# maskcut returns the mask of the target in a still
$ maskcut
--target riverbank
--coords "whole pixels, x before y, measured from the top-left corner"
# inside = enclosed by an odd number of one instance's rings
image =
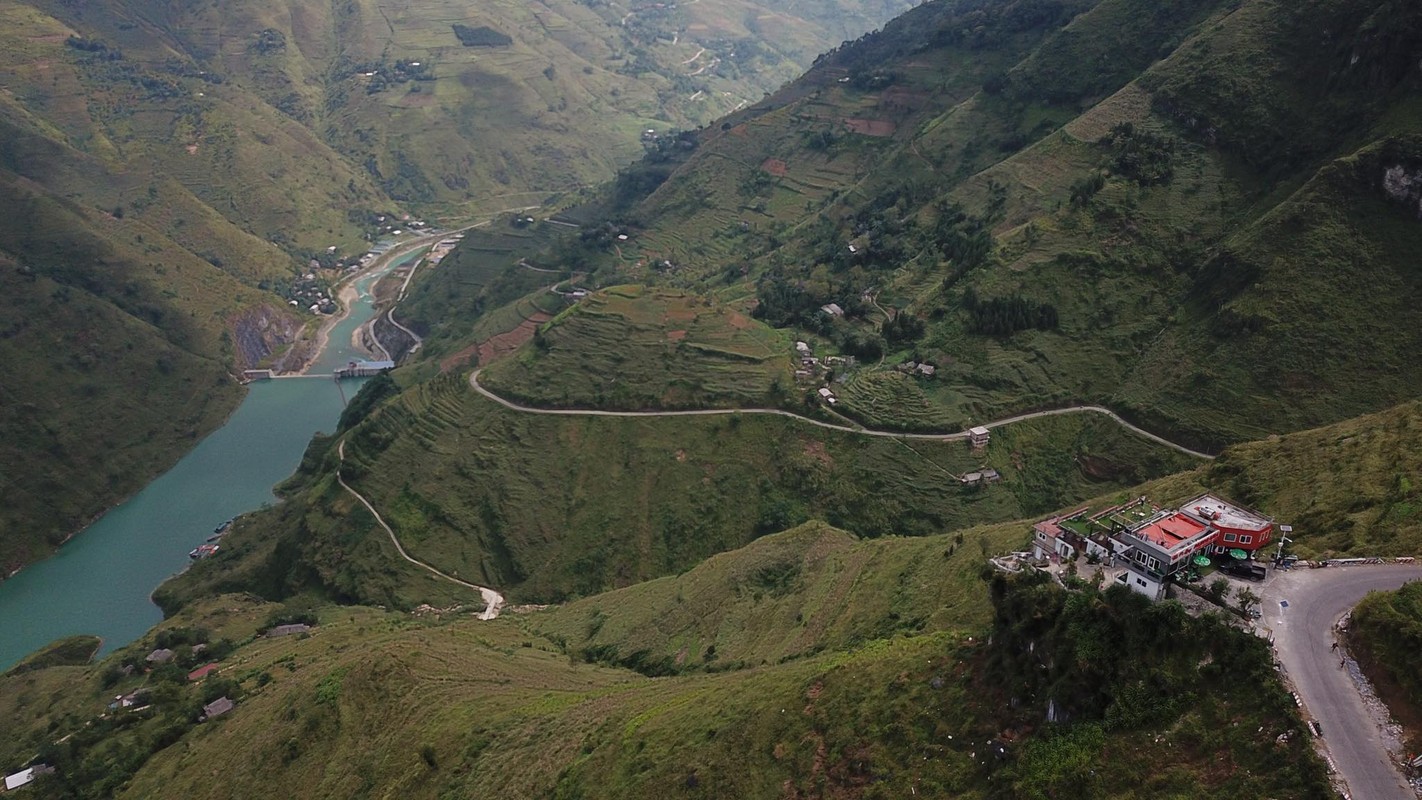
[[[474,226],[467,226],[453,230],[428,233],[397,244],[378,257],[365,268],[343,279],[338,286],[336,297],[341,310],[323,319],[312,339],[300,338],[291,347],[288,354],[299,353],[300,363],[294,368],[284,363],[278,372],[285,374],[305,375],[318,361],[329,345],[331,331],[349,317],[359,297],[359,292],[356,286],[358,281],[389,267],[392,263],[421,249],[431,246],[440,240]]]
[[[217,524],[278,501],[271,488],[294,471],[313,434],[332,431],[350,392],[359,388],[360,379],[340,386],[318,374],[363,356],[346,345],[350,331],[375,311],[362,294],[366,282],[414,255],[426,243],[416,240],[402,245],[346,283],[353,294],[306,365],[310,376],[282,375],[289,380],[255,381],[232,404],[237,407],[173,465],[133,495],[81,529],[51,556],[28,565],[0,584],[0,670],[60,637],[90,633],[102,637],[105,652],[133,641],[162,620],[161,611],[149,600],[154,588],[190,565],[189,550],[205,541]],[[308,352],[318,342],[315,336],[306,337]]]

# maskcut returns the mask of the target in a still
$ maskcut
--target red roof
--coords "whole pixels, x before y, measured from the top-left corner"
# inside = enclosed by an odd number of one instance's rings
[[[1194,538],[1206,530],[1206,525],[1184,514],[1173,513],[1133,531],[1134,535],[1169,551],[1183,543]]]
[[[203,666],[189,673],[186,678],[190,681],[199,681],[218,669],[218,664],[213,663]]]

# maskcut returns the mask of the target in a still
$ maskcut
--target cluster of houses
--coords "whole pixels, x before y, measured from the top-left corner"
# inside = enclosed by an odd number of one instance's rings
[[[286,294],[289,306],[304,308],[311,313],[331,314],[336,312],[337,307],[329,289],[329,281],[319,274],[320,265],[314,258],[308,265],[309,271],[297,277]]]
[[[959,477],[959,481],[966,486],[977,486],[987,484],[1000,482],[1002,478],[1001,474],[996,470],[991,468],[985,468],[978,471],[965,473]]]
[[[152,690],[147,687],[140,687],[126,694],[117,695],[107,707],[110,712],[123,711],[139,711],[150,706],[152,701]],[[55,771],[53,767],[39,763],[4,777],[4,791],[8,792],[28,786],[41,776]],[[205,722],[227,714],[235,708],[236,702],[227,696],[222,696],[203,706],[198,721]],[[270,638],[306,634],[312,630],[312,626],[304,623],[293,623],[273,626],[265,631],[265,637]],[[167,664],[178,658],[178,652],[169,648],[155,648],[143,659],[149,669]],[[186,677],[190,683],[200,682],[218,671],[219,663],[208,663],[189,672]],[[192,646],[191,651],[193,655],[200,655],[207,650],[207,644],[199,643]],[[127,677],[135,672],[133,664],[123,667],[122,674]]]
[[[1083,508],[1039,522],[1033,526],[1032,554],[1035,559],[1056,563],[1072,562],[1083,555],[1093,560],[1126,568],[1118,579],[1135,591],[1157,600],[1163,598],[1168,584],[1197,567],[1211,563],[1211,556],[1227,558],[1231,562],[1251,561],[1255,553],[1273,541],[1274,520],[1254,510],[1210,494],[1199,495],[1175,508],[1158,508],[1144,497],[1093,513]]]
[[[918,363],[911,360],[895,366],[895,370],[908,375],[932,378],[936,372],[936,368],[926,362]]]
[[[850,356],[826,356],[822,358],[815,355],[812,348],[806,341],[796,341],[795,347],[799,365],[794,373],[797,382],[811,385],[825,381],[831,370],[842,370],[854,365],[854,359]],[[816,393],[822,403],[831,406],[838,404],[838,399],[830,386],[821,386]]]
[[[412,218],[408,213],[398,219],[393,215],[377,215],[375,223],[375,234],[380,235],[399,236],[403,235],[408,231],[414,233],[422,232],[429,227],[427,222]]]

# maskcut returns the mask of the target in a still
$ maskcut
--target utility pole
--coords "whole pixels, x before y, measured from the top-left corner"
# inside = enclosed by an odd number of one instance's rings
[[[1291,525],[1279,525],[1280,535],[1281,533],[1275,560],[1276,568],[1282,561],[1282,551],[1285,544],[1294,541],[1286,535],[1292,533],[1293,529]]]

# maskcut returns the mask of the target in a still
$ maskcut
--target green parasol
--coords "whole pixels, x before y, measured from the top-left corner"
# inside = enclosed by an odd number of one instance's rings
[[[1201,554],[1194,556],[1193,562],[1195,565],[1204,567],[1211,565],[1211,560],[1208,556]]]
[[[1238,548],[1229,550],[1229,555],[1233,558],[1239,560],[1248,560],[1248,554],[1244,551]]]

